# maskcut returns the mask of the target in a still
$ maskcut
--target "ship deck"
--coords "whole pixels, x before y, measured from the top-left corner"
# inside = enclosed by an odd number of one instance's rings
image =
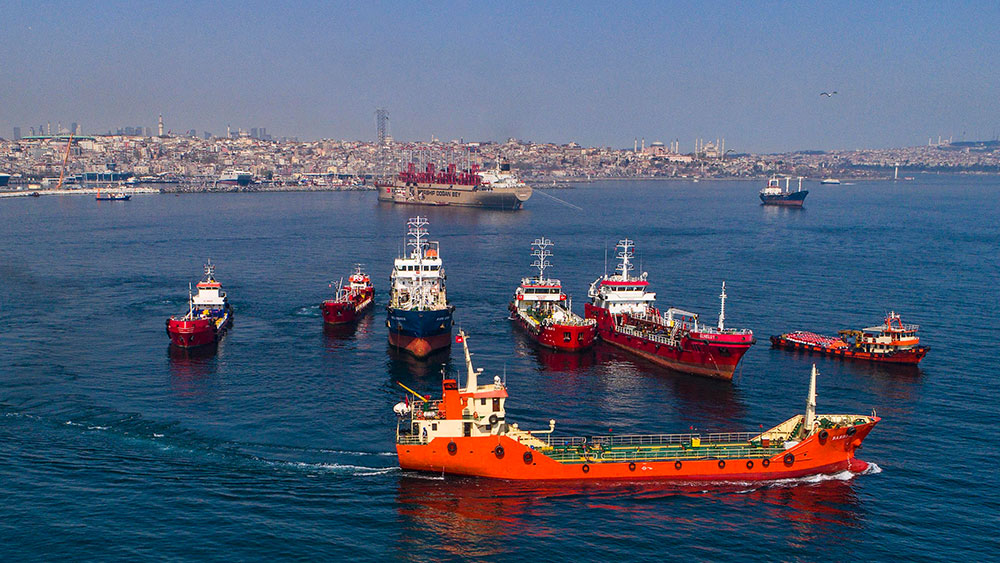
[[[770,458],[785,451],[784,445],[785,434],[761,440],[761,434],[747,433],[727,433],[704,436],[697,434],[680,434],[602,437],[589,439],[553,437],[546,446],[535,449],[555,461],[565,464],[611,462],[643,462],[712,459],[756,459]]]

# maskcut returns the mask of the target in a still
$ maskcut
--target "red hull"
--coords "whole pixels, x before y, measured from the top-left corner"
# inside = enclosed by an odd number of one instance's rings
[[[897,351],[887,354],[876,354],[868,352],[852,350],[848,348],[829,348],[817,345],[807,344],[789,340],[781,336],[771,336],[772,347],[810,352],[832,357],[881,363],[885,363],[909,365],[917,365],[929,351],[929,347],[921,346],[913,349]]]
[[[658,364],[680,372],[731,381],[736,367],[743,356],[753,343],[752,336],[734,335],[731,341],[724,338],[716,338],[711,341],[688,337],[681,338],[679,347],[665,345],[639,336],[623,333],[617,329],[610,313],[605,309],[585,304],[585,317],[597,319],[598,334],[603,341]]]
[[[389,342],[391,346],[404,350],[409,353],[418,358],[425,358],[435,351],[450,347],[451,343],[451,330],[441,334],[427,337],[415,337],[396,333],[389,331]]]
[[[596,325],[551,325],[539,328],[531,324],[517,314],[515,307],[511,306],[512,318],[519,327],[540,345],[560,351],[571,352],[580,352],[588,349],[593,346],[597,333]]]
[[[167,322],[167,333],[173,345],[183,348],[193,348],[216,343],[224,330],[220,331],[215,330],[213,319],[205,319],[183,320],[171,318]]]
[[[369,291],[355,299],[344,301],[329,300],[325,301],[321,304],[321,310],[323,317],[325,323],[333,325],[344,324],[355,322],[361,316],[370,309],[373,303],[372,292]]]
[[[834,473],[845,470],[860,472],[868,468],[867,463],[854,457],[855,451],[878,421],[874,419],[871,423],[849,428],[831,429],[825,440],[814,434],[788,450],[773,454],[755,455],[752,447],[744,448],[742,456],[729,458],[710,456],[706,459],[623,460],[607,461],[598,456],[573,462],[559,462],[545,455],[544,450],[534,450],[506,436],[437,438],[426,444],[397,444],[396,448],[401,468],[407,470],[518,480],[586,480],[629,481],[633,480],[739,482],[763,481]],[[449,448],[449,442],[454,442],[456,447]]]

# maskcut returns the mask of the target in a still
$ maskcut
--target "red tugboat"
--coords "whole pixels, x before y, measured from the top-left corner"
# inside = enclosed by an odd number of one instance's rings
[[[226,293],[221,291],[221,285],[214,277],[215,267],[209,262],[205,267],[205,278],[197,284],[198,294],[193,296],[189,293],[189,309],[186,314],[169,318],[166,323],[166,331],[173,345],[184,348],[191,348],[217,343],[232,323],[232,309],[228,301]]]
[[[917,365],[931,348],[920,345],[917,325],[904,325],[901,321],[900,316],[894,312],[888,312],[884,324],[859,330],[839,330],[839,337],[824,336],[810,332],[798,331],[771,337],[772,347],[806,351],[841,358],[885,363]]]
[[[602,340],[653,362],[681,372],[732,381],[733,373],[741,358],[755,341],[751,329],[725,329],[725,283],[723,283],[719,321],[716,327],[700,324],[697,314],[672,307],[663,314],[653,306],[655,294],[647,291],[646,272],[637,277],[631,275],[634,242],[626,238],[617,244],[619,264],[614,275],[597,278],[588,291],[592,301],[585,306],[585,317],[597,320],[598,333]]]
[[[560,280],[545,277],[544,272],[545,268],[552,265],[545,259],[553,254],[546,249],[553,244],[551,240],[542,237],[534,241],[532,255],[537,259],[531,264],[540,271],[537,278],[524,278],[515,292],[514,298],[510,304],[511,319],[541,345],[561,351],[582,351],[592,346],[597,332],[595,320],[583,318],[572,312],[571,300],[563,293]]]
[[[362,271],[362,266],[358,264],[355,271],[348,279],[348,285],[339,284],[335,299],[325,300],[320,307],[325,323],[331,325],[345,324],[354,322],[372,307],[374,290],[370,277]]]
[[[498,375],[487,385],[477,383],[482,371],[473,368],[464,333],[459,333],[457,340],[465,345],[466,385],[460,389],[458,379],[443,379],[441,400],[430,400],[403,386],[411,394],[393,408],[397,415],[396,450],[401,468],[405,470],[517,480],[593,480],[624,481],[641,480],[674,481],[754,482],[869,469],[869,464],[856,458],[855,452],[880,419],[876,414],[816,414],[816,369],[813,365],[804,415],[798,414],[764,432],[701,433],[580,437],[552,437],[556,422],[551,419],[547,430],[527,431],[507,420],[505,406],[509,390]]]

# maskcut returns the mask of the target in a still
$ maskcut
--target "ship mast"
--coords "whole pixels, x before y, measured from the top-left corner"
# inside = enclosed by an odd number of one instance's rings
[[[471,355],[467,343],[467,336],[461,328],[458,334],[458,338],[463,345],[465,359],[467,370],[466,392],[474,392],[478,387],[478,379],[477,377],[480,371],[474,369],[471,359]]]
[[[407,243],[408,246],[412,246],[411,258],[415,258],[417,262],[416,272],[414,274],[414,291],[410,298],[418,301],[418,305],[422,308],[427,305],[427,297],[423,282],[423,270],[421,266],[425,248],[428,243],[423,239],[429,234],[425,226],[429,223],[426,217],[417,216],[408,220],[408,235],[410,239]]]
[[[551,263],[545,259],[553,255],[546,248],[555,244],[550,240],[544,237],[536,238],[532,243],[533,251],[530,255],[537,258],[530,266],[538,268],[539,272],[538,280],[541,282],[545,280],[544,273],[544,269],[551,266]]]
[[[809,389],[806,406],[804,421],[803,420],[802,434],[803,438],[808,436],[811,433],[816,413],[816,380],[818,373],[815,363],[813,364],[810,379]]]
[[[621,248],[621,250],[617,253],[616,258],[621,260],[621,264],[618,265],[616,269],[620,274],[623,280],[628,280],[629,271],[634,269],[629,260],[634,256],[634,252],[631,250],[634,246],[634,241],[626,238],[619,241],[616,247]]]
[[[724,331],[725,311],[725,302],[727,295],[725,289],[725,281],[723,281],[722,286],[722,291],[720,295],[721,302],[720,307],[720,311],[718,323],[718,331]]]

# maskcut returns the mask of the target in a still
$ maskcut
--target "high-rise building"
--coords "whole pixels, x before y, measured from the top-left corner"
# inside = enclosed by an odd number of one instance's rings
[[[23,137],[21,135],[21,131],[20,127],[14,127],[13,130],[13,136],[14,140],[19,140]]]
[[[254,128],[256,127],[250,129],[250,137],[255,139],[259,138],[258,135],[258,128]]]
[[[158,136],[162,137],[164,134],[164,126],[162,114],[160,114],[158,120]]]
[[[71,125],[70,129],[71,133],[75,135],[79,134],[78,131],[78,123],[76,122],[72,122]]]

